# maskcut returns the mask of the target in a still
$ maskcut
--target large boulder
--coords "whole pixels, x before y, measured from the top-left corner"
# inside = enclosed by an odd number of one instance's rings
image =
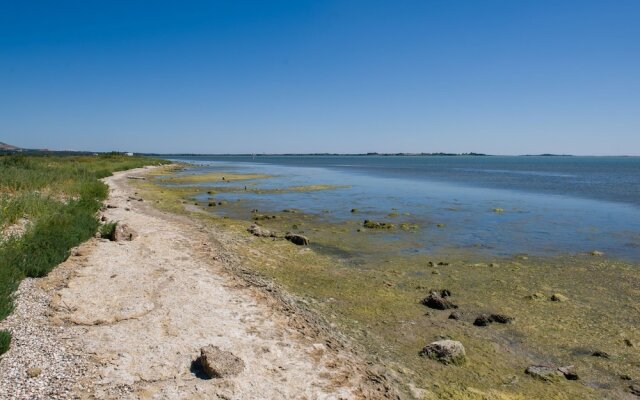
[[[201,348],[201,355],[197,358],[195,362],[198,363],[203,373],[210,378],[222,378],[236,375],[243,371],[245,367],[244,361],[230,352],[222,350],[216,346],[210,345],[205,347]]]
[[[309,239],[305,236],[288,232],[285,236],[285,239],[297,245],[308,245],[309,243]]]
[[[424,347],[420,353],[421,356],[436,360],[442,363],[458,365],[463,364],[466,360],[466,354],[465,349],[461,342],[452,340],[440,340],[432,343]]]
[[[110,240],[118,242],[119,241],[130,241],[136,238],[138,235],[128,224],[120,223],[118,222],[115,227],[111,235]]]

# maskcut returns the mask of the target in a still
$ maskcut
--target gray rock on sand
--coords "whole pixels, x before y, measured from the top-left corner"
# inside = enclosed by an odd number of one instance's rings
[[[466,352],[464,347],[461,342],[452,340],[441,340],[439,341],[433,342],[423,348],[420,354],[421,356],[436,360],[444,364],[451,364],[458,365],[463,364],[466,360]]]
[[[222,378],[237,375],[245,369],[244,361],[230,352],[222,350],[216,346],[210,345],[200,349],[201,354],[196,360],[205,375],[210,378]]]
[[[246,230],[255,236],[262,237],[272,237],[273,233],[270,231],[254,223]]]
[[[127,224],[117,223],[111,235],[110,240],[118,242],[121,241],[130,241],[134,239],[138,236],[136,232]]]
[[[297,245],[308,245],[309,243],[309,239],[305,236],[299,234],[289,233],[291,232],[287,233],[286,232],[285,239]]]

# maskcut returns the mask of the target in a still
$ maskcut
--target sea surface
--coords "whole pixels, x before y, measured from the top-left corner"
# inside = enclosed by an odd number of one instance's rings
[[[640,157],[583,157],[547,156],[515,157],[490,156],[176,156],[169,159],[194,163],[194,170],[204,172],[221,171],[270,174],[272,178],[246,182],[253,188],[281,188],[312,185],[332,185],[345,187],[328,190],[258,194],[247,192],[221,194],[217,196],[231,201],[241,199],[250,207],[276,212],[286,208],[294,208],[326,219],[339,220],[368,219],[399,223],[417,223],[421,228],[413,234],[420,245],[415,251],[431,251],[443,246],[480,251],[499,256],[519,254],[550,255],[583,253],[598,250],[612,257],[640,262]],[[360,211],[356,214],[349,212],[354,208]]]

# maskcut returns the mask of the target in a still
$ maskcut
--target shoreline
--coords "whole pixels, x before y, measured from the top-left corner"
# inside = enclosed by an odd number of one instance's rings
[[[112,242],[105,239],[92,239],[75,249],[69,259],[54,269],[46,278],[24,280],[16,297],[16,311],[1,324],[14,331],[14,345],[0,360],[3,376],[0,380],[0,390],[20,398],[145,398],[150,396],[204,398],[216,395],[247,399],[265,396],[271,398],[397,398],[396,383],[383,368],[363,359],[347,338],[338,334],[295,298],[250,271],[220,244],[219,236],[224,235],[190,219],[156,210],[145,201],[137,201],[137,195],[126,177],[150,172],[150,167],[117,173],[105,180],[110,186],[109,206],[102,212],[106,218],[130,225],[140,235],[131,242]],[[244,359],[247,369],[234,378],[200,380],[188,370],[200,348],[214,343]],[[28,368],[41,368],[37,377],[27,378]],[[43,354],[53,357],[54,361],[41,359]]]
[[[136,186],[161,208],[212,225],[238,239],[226,245],[257,273],[283,286],[285,290],[305,300],[311,308],[365,348],[367,354],[384,360],[406,382],[412,382],[423,391],[425,398],[477,399],[563,398],[630,398],[629,385],[640,379],[633,367],[640,359],[629,343],[637,343],[637,303],[632,300],[638,280],[637,265],[611,259],[600,254],[582,254],[538,257],[519,254],[510,257],[478,255],[473,252],[449,252],[441,254],[398,254],[397,242],[385,244],[385,236],[394,235],[393,230],[362,229],[362,224],[331,222],[330,216],[319,219],[301,210],[276,209],[251,212],[255,204],[229,201],[213,208],[208,204],[220,194],[243,189],[226,186],[168,187],[161,184],[173,172],[167,171]],[[429,343],[443,338],[460,340],[467,349],[468,363],[463,366],[446,366],[419,356],[420,350]],[[574,365],[581,379],[546,383],[533,378],[524,372],[532,365]],[[421,303],[430,290],[449,290],[458,308],[456,318],[450,318],[451,310],[434,310]],[[292,229],[310,238],[310,246],[297,247],[276,237]],[[478,327],[473,320],[484,313],[506,315],[507,322]],[[253,236],[246,230],[253,221],[277,236],[268,238]],[[590,355],[603,353],[615,354],[607,359]],[[233,174],[225,172],[227,179],[233,179]]]

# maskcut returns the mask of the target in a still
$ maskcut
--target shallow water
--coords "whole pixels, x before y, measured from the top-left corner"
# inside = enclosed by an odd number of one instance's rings
[[[432,251],[445,246],[482,251],[492,255],[509,255],[523,253],[542,255],[602,251],[613,257],[636,261],[640,260],[640,158],[634,157],[393,157],[371,156],[307,156],[265,157],[206,156],[202,157],[175,157],[171,159],[195,163],[194,169],[201,172],[224,171],[245,173],[254,172],[272,175],[270,179],[231,183],[213,182],[207,185],[246,185],[251,189],[280,189],[293,186],[322,185],[342,185],[350,187],[328,190],[273,193],[233,192],[216,195],[218,199],[234,200],[242,199],[247,208],[256,208],[263,212],[273,212],[293,208],[331,220],[356,220],[371,219],[396,223],[417,223],[421,228],[415,232],[398,232],[388,236],[390,240],[403,240],[404,235],[411,235],[411,241],[419,244],[411,251]],[[238,208],[215,210],[237,218]],[[350,213],[351,208],[358,208],[358,213]]]

